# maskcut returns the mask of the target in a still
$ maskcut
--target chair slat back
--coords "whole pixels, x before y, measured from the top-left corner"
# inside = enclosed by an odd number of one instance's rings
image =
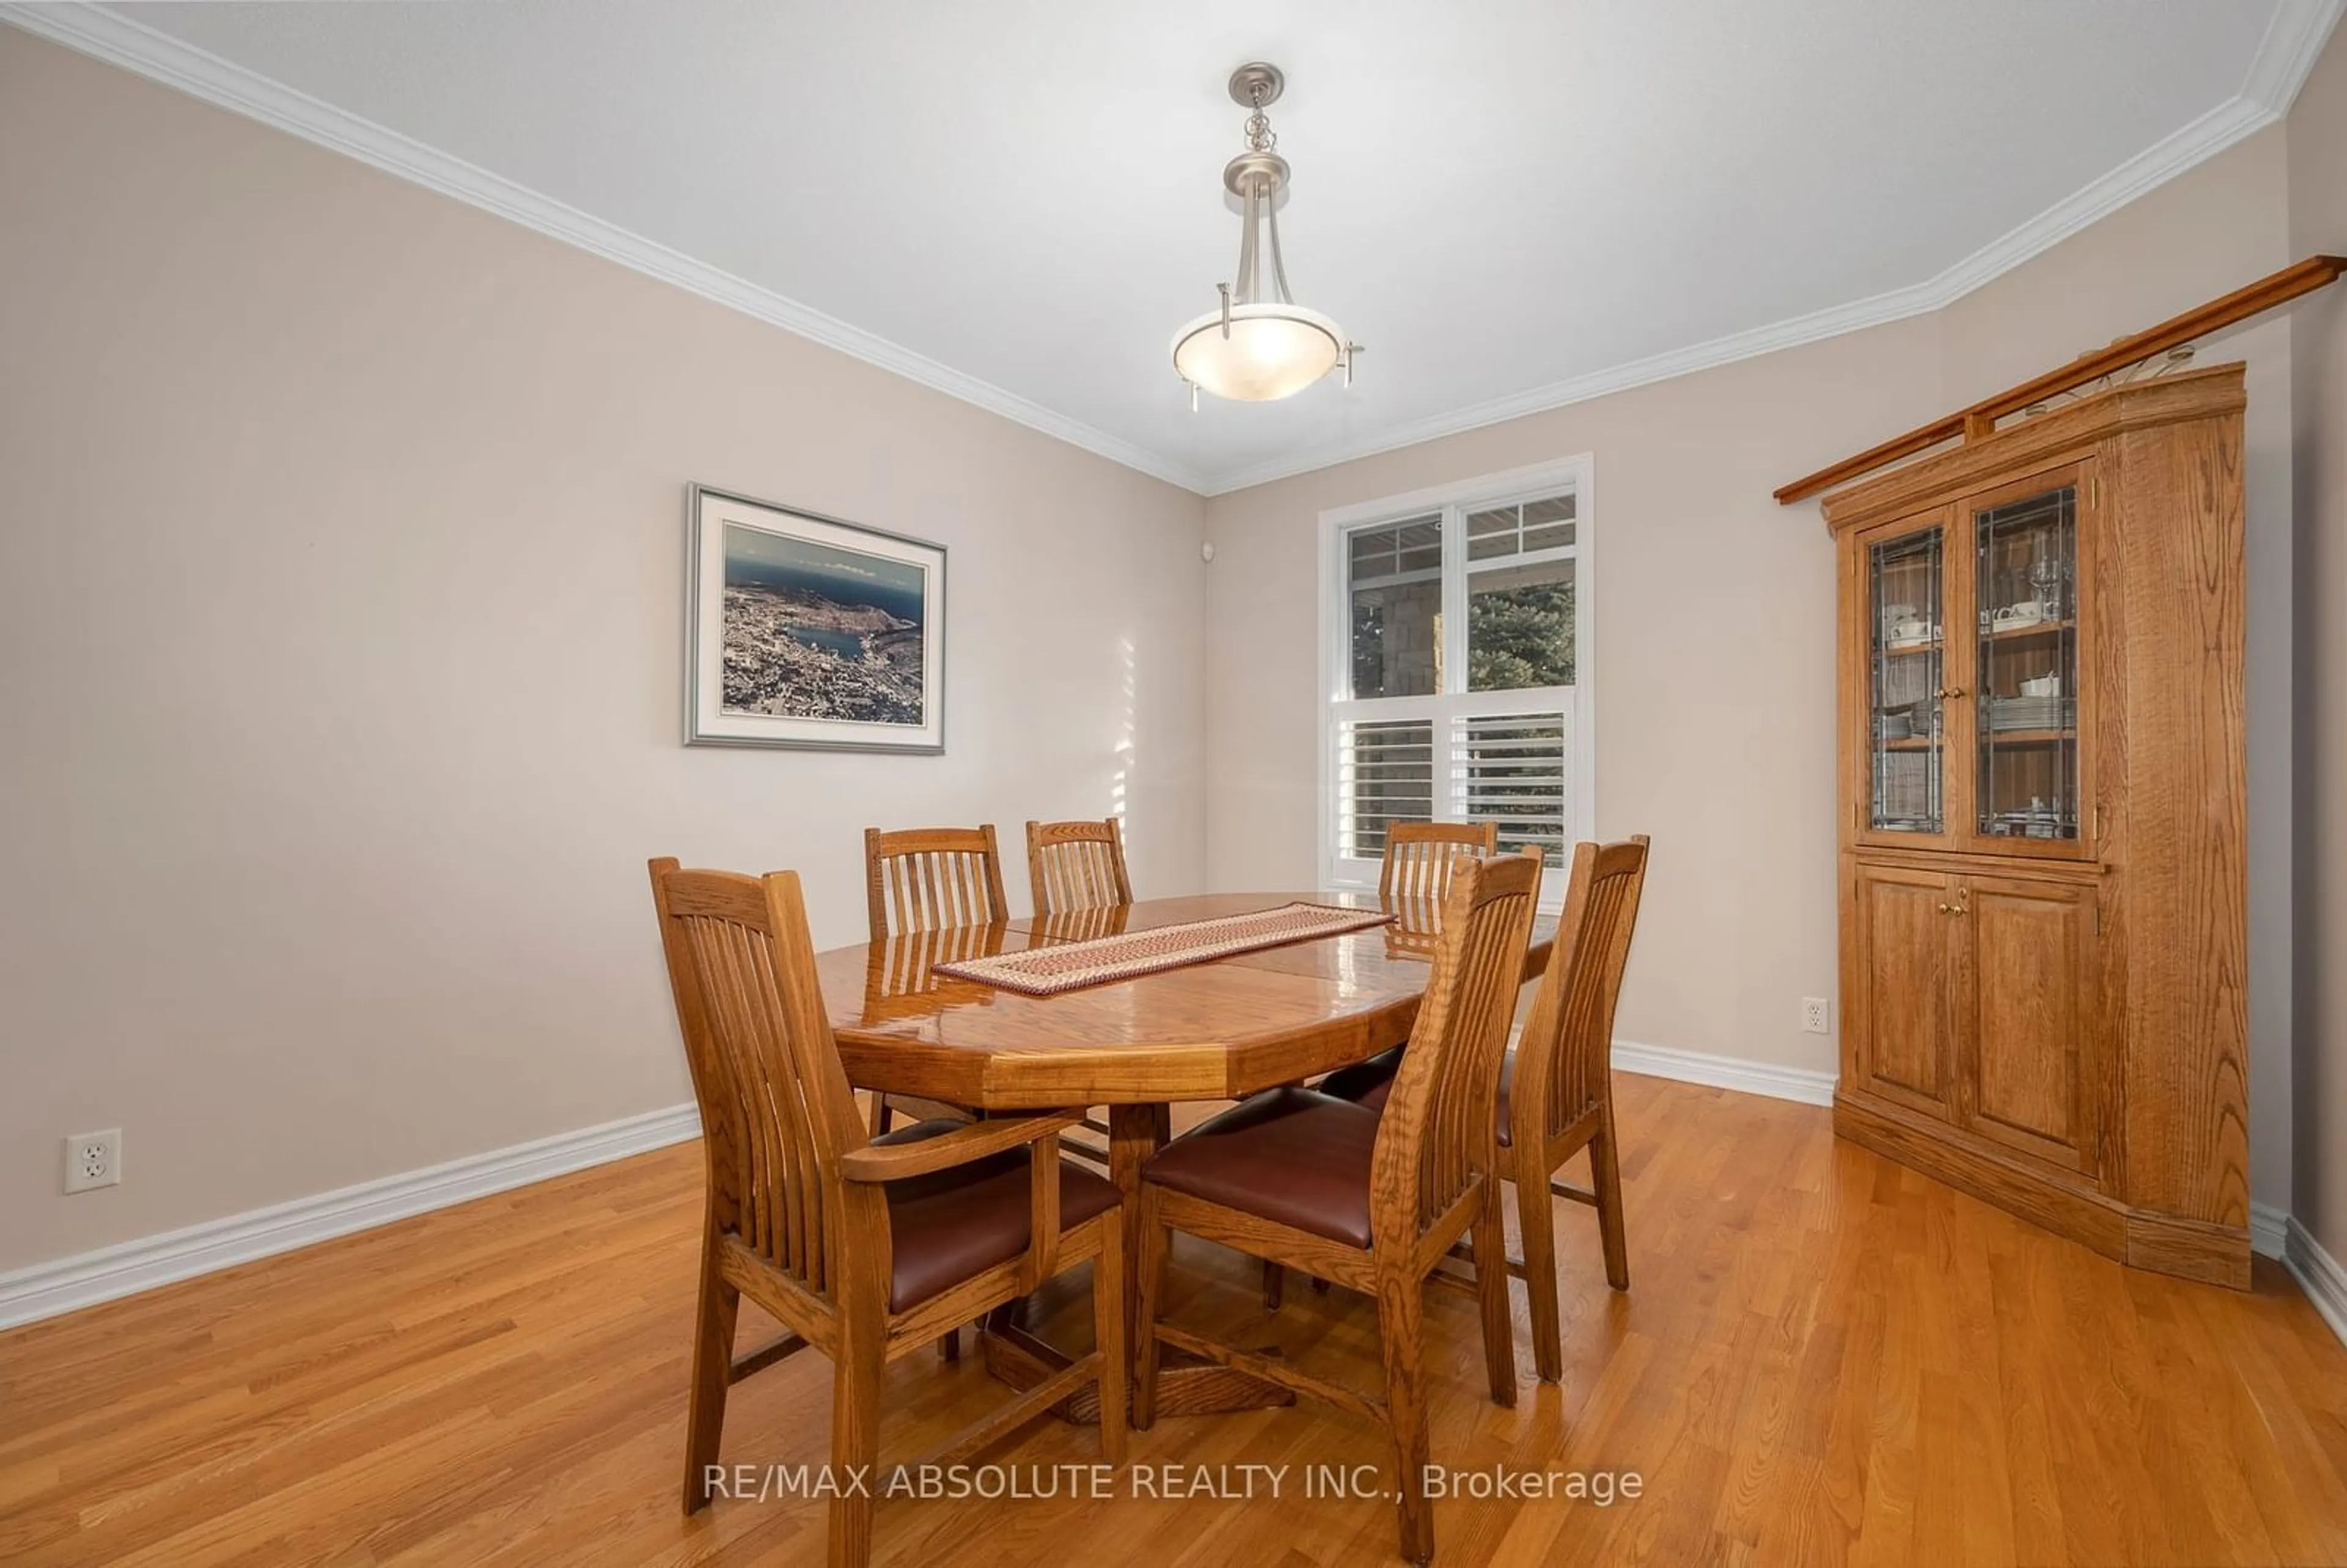
[[[1603,845],[1584,841],[1574,847],[1570,883],[1552,956],[1519,1042],[1515,1081],[1534,1105],[1545,1105],[1542,1133],[1552,1138],[1577,1122],[1611,1092],[1610,1054],[1615,1013],[1643,892],[1650,840],[1643,835]]]
[[[1536,853],[1460,859],[1453,875],[1423,1000],[1380,1119],[1372,1172],[1372,1222],[1385,1245],[1387,1225],[1408,1225],[1412,1239],[1451,1206],[1473,1178],[1491,1172],[1496,1163],[1496,1106],[1501,1064],[1532,927],[1542,866]]]
[[[830,1289],[836,1238],[827,1236],[838,1157],[868,1142],[825,1012],[798,876],[780,871],[761,879],[732,873],[682,870],[672,858],[651,862],[651,881],[675,1004],[702,1122],[712,1215],[719,1231],[736,1235],[771,1266],[821,1296]]]
[[[1449,895],[1453,864],[1459,856],[1490,856],[1497,852],[1497,823],[1396,822],[1389,825],[1379,876],[1380,899],[1389,910],[1399,911],[1418,906],[1430,912],[1440,908]]]
[[[1040,917],[1081,909],[1130,904],[1133,899],[1117,819],[1027,824],[1028,852],[1035,914]]]
[[[928,828],[886,832],[872,827],[865,830],[870,940],[882,943],[891,935],[955,927],[989,925],[1008,918],[995,829],[990,824],[976,828]]]

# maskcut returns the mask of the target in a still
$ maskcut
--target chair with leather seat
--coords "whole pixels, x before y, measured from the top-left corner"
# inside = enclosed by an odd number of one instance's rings
[[[1609,1285],[1626,1291],[1629,1281],[1609,1059],[1614,1017],[1642,897],[1651,840],[1642,834],[1622,843],[1577,845],[1553,952],[1519,1041],[1502,1065],[1496,1120],[1501,1173],[1515,1188],[1523,1257],[1506,1259],[1507,1272],[1527,1280],[1537,1373],[1544,1382],[1562,1377],[1560,1308],[1552,1197],[1563,1197],[1595,1208]],[[1375,1110],[1389,1103],[1402,1052],[1394,1051],[1330,1075],[1321,1085],[1325,1093]],[[1555,1173],[1573,1153],[1588,1149],[1593,1185],[1585,1189],[1557,1179]]]
[[[1388,824],[1379,871],[1380,903],[1390,912],[1401,912],[1413,906],[1437,910],[1447,897],[1453,862],[1460,856],[1489,856],[1497,852],[1497,823],[1402,822]]]
[[[1262,1092],[1169,1143],[1143,1166],[1135,1424],[1146,1430],[1154,1420],[1159,1347],[1169,1345],[1387,1424],[1395,1446],[1402,1553],[1421,1562],[1433,1552],[1432,1519],[1422,1482],[1428,1446],[1423,1356],[1423,1286],[1452,1245],[1471,1233],[1487,1257],[1501,1246],[1492,1104],[1514,997],[1522,970],[1541,867],[1536,856],[1461,860],[1454,874],[1412,1039],[1382,1113],[1295,1085]],[[1377,1301],[1384,1371],[1383,1395],[1375,1398],[1159,1320],[1166,1256],[1174,1228],[1358,1289]],[[1482,1332],[1491,1397],[1504,1407],[1515,1403],[1515,1379],[1506,1277],[1496,1273],[1481,1283]]]
[[[1440,926],[1441,907],[1449,891],[1452,866],[1460,856],[1488,856],[1497,853],[1497,823],[1393,821],[1386,825],[1378,882],[1380,907],[1394,918],[1387,929],[1389,953],[1423,958],[1430,955]],[[1284,1269],[1267,1262],[1260,1271],[1265,1310],[1277,1313],[1284,1298]],[[1327,1282],[1315,1279],[1315,1287],[1325,1290]],[[1399,1047],[1389,1055],[1398,1062]]]
[[[1128,905],[1133,901],[1118,819],[1027,823],[1027,838],[1034,916],[1040,920],[1081,910]]]
[[[870,827],[864,832],[869,942],[876,948],[897,938],[933,932],[960,932],[975,937],[990,936],[996,948],[1009,917],[995,826],[989,823],[975,828],[917,828],[888,832]],[[912,1096],[875,1092],[870,1099],[874,1133],[887,1133],[900,1112],[920,1119],[977,1120],[971,1108]]]
[[[832,1473],[842,1481],[829,1505],[829,1562],[836,1568],[864,1564],[869,1557],[883,1367],[989,1310],[1021,1299],[1066,1268],[1090,1259],[1097,1348],[910,1463],[961,1464],[1090,1382],[1100,1391],[1102,1454],[1112,1465],[1124,1460],[1128,1379],[1124,1321],[1122,1216],[1114,1185],[1059,1156],[1058,1133],[1078,1118],[1061,1113],[971,1122],[928,1121],[868,1138],[825,1011],[797,876],[686,871],[665,858],[651,862],[651,877],[677,1012],[704,1132],[706,1198],[682,1495],[688,1514],[709,1503],[730,1384],[811,1345],[834,1361]],[[780,1340],[737,1358],[733,1340],[743,1295],[785,1326]],[[875,1478],[861,1491],[845,1482],[856,1474]]]

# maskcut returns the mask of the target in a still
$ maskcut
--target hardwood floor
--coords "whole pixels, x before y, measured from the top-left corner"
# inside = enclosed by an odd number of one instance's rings
[[[1537,1387],[1520,1348],[1521,1403],[1507,1412],[1488,1402],[1472,1296],[1436,1290],[1428,1305],[1434,1460],[1462,1469],[1636,1472],[1636,1501],[1437,1502],[1438,1563],[2347,1563],[2347,1355],[2284,1274],[2262,1258],[2248,1296],[2127,1270],[1831,1137],[1828,1112],[1627,1075],[1619,1080],[1633,1294],[1607,1290],[1594,1218],[1561,1204],[1565,1384]],[[822,1503],[727,1499],[689,1522],[677,1509],[698,1211],[699,1148],[689,1144],[0,1336],[0,1560],[14,1564],[796,1563],[821,1560]],[[1249,1564],[1296,1568],[1391,1560],[1394,1524],[1386,1502],[1303,1495],[1303,1467],[1388,1464],[1377,1429],[1321,1408],[1164,1420],[1134,1440],[1134,1466],[1240,1481],[1239,1465],[1292,1466],[1278,1498],[1136,1501],[1121,1477],[1115,1500],[881,1501],[875,1562],[891,1564]],[[1254,1266],[1197,1243],[1177,1246],[1170,1296],[1174,1322],[1279,1346],[1307,1368],[1373,1389],[1378,1363],[1368,1303],[1291,1286],[1281,1315],[1263,1317]],[[828,1364],[808,1354],[735,1388],[723,1450],[729,1464],[820,1465],[829,1426]],[[971,1356],[950,1367],[923,1354],[890,1368],[883,1460],[909,1456],[1001,1394]],[[1094,1460],[1092,1433],[1051,1421],[991,1456],[1025,1472]],[[1041,1299],[1033,1320],[1047,1336],[1084,1337],[1081,1274]]]

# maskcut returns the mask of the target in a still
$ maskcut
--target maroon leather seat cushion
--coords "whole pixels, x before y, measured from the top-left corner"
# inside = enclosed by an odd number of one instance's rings
[[[1023,1147],[938,1172],[885,1184],[893,1241],[889,1307],[903,1312],[986,1270],[1024,1254],[1031,1241],[1030,1155]],[[1073,1227],[1118,1204],[1117,1189],[1100,1176],[1062,1159],[1059,1171],[1061,1226]],[[917,1143],[954,1131],[964,1123],[938,1119],[898,1128],[872,1141],[876,1146]]]
[[[1321,1092],[1381,1111],[1406,1048],[1398,1045],[1376,1056],[1329,1073],[1317,1086]]]
[[[1398,1071],[1403,1048],[1398,1047],[1368,1061],[1330,1073],[1320,1084],[1321,1091],[1381,1112]],[[1515,1053],[1510,1050],[1503,1059],[1497,1104],[1497,1141],[1501,1147],[1512,1146],[1511,1091]]]
[[[1377,1113],[1349,1101],[1291,1086],[1266,1091],[1203,1123],[1154,1154],[1144,1166],[1145,1181],[1365,1250],[1370,1246],[1369,1174],[1378,1127]]]

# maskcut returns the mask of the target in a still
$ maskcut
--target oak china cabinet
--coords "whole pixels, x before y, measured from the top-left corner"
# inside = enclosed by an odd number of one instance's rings
[[[2248,1286],[2243,652],[2242,372],[2238,364],[2140,382],[2038,414],[1827,497],[1822,507],[1839,552],[1842,1054],[1838,1132],[2128,1264],[2236,1286]]]

